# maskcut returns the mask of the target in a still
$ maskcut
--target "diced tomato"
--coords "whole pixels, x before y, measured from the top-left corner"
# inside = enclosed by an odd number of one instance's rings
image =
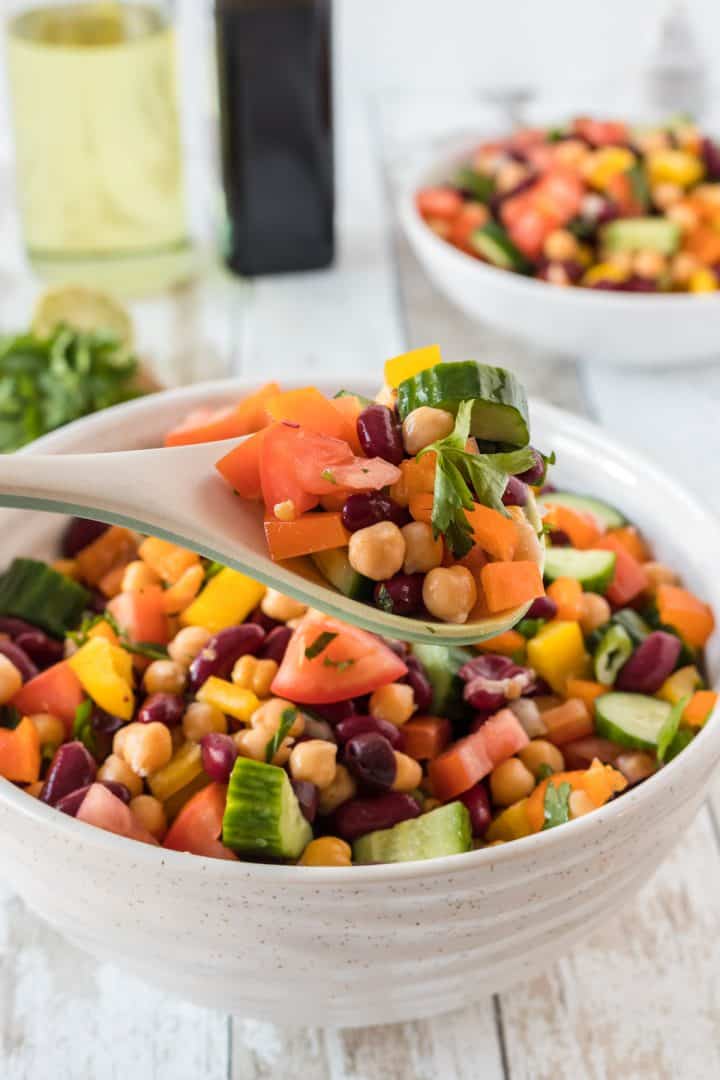
[[[357,457],[350,463],[340,465],[331,469],[336,488],[344,488],[355,491],[379,490],[396,482],[400,479],[401,473],[399,468],[379,457],[370,459]]]
[[[77,812],[76,819],[124,837],[157,846],[158,840],[145,829],[127,805],[102,784],[94,783],[90,787]]]
[[[573,170],[567,167],[556,166],[547,172],[532,190],[534,194],[534,205],[549,219],[554,221],[555,227],[566,223],[578,214],[586,188],[581,177]]]
[[[354,454],[362,457],[362,450],[357,432],[357,420],[364,407],[359,398],[352,394],[344,394],[330,400],[331,405],[343,416],[344,430],[342,437],[350,446]]]
[[[229,860],[237,859],[235,853],[221,843],[223,817],[225,809],[227,789],[223,784],[211,783],[202,789],[189,800],[180,811],[165,837],[163,846],[169,849],[214,858]]]
[[[341,701],[371,693],[376,689],[400,679],[408,671],[401,659],[378,638],[363,630],[344,623],[318,612],[310,611],[296,628],[271,688],[273,694],[303,704],[324,704]],[[321,634],[335,635],[327,646],[316,656],[307,657],[306,650],[311,649]]]
[[[538,258],[542,252],[545,240],[554,227],[553,222],[547,219],[541,212],[531,205],[526,204],[523,210],[508,227],[508,232],[511,240],[520,251],[530,259]]]
[[[265,407],[268,400],[280,392],[279,384],[270,382],[235,405],[213,409],[209,408],[202,408],[191,411],[177,426],[165,435],[165,446],[175,446],[201,443],[237,437],[255,432],[267,425],[269,419]]]
[[[520,128],[515,130],[507,141],[507,146],[511,149],[520,151],[524,153],[533,147],[546,144],[547,134],[545,130],[541,128]]]
[[[608,533],[596,541],[595,547],[616,552],[616,562],[613,578],[605,594],[610,603],[615,607],[619,608],[628,604],[648,588],[648,576],[642,565],[627,550],[620,540]]]
[[[416,203],[419,212],[423,217],[451,221],[463,206],[463,199],[458,192],[448,187],[431,187],[420,190],[417,194]]]
[[[616,205],[621,217],[629,217],[642,216],[645,211],[643,204],[638,200],[630,178],[627,173],[616,173],[606,181],[605,190]]]
[[[15,696],[10,703],[23,714],[28,716],[41,713],[50,713],[63,721],[67,734],[71,734],[76,711],[85,696],[80,680],[66,661],[61,661],[42,672],[27,682]]]
[[[216,463],[216,468],[237,494],[246,499],[253,500],[259,500],[262,494],[260,478],[260,462],[262,447],[266,429],[256,433],[237,446]]]
[[[628,128],[626,123],[619,121],[603,121],[586,117],[579,117],[572,122],[573,133],[585,139],[594,146],[625,145],[628,141]]]
[[[529,738],[516,716],[508,709],[503,709],[487,720],[476,732],[461,739],[429,763],[429,771],[434,793],[438,799],[446,801],[460,795],[486,776],[499,764],[515,754],[529,743]]]
[[[488,221],[489,215],[487,208],[483,204],[470,202],[463,204],[461,209],[451,223],[448,237],[449,241],[464,250],[472,250],[469,243],[472,233]]]
[[[263,499],[269,512],[273,513],[275,505],[289,500],[293,502],[296,514],[301,514],[315,507],[319,501],[318,495],[310,494],[297,476],[296,467],[303,455],[300,448],[303,441],[300,428],[286,423],[278,423],[267,430],[264,438],[260,456],[260,477]]]
[[[108,603],[107,609],[132,642],[141,642],[165,645],[169,639],[169,630],[167,616],[163,599],[164,594],[161,586],[149,586],[141,591],[121,592]]]

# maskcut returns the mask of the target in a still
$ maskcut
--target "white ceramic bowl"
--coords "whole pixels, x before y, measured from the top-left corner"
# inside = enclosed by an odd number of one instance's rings
[[[416,169],[400,194],[398,209],[402,226],[418,258],[438,288],[469,315],[540,348],[576,355],[598,363],[659,366],[694,361],[720,360],[720,294],[627,294],[580,288],[562,288],[485,264],[439,238],[425,223],[416,207],[415,196],[420,187],[448,182],[482,139],[478,138]]]
[[[442,1012],[531,976],[622,905],[652,872],[692,820],[720,754],[720,716],[715,716],[687,750],[653,778],[600,811],[563,827],[507,845],[427,862],[342,869],[319,869],[217,861],[151,848],[89,827],[51,809],[0,779],[0,864],[4,876],[37,913],[80,946],[199,1003],[285,1024],[360,1025],[397,1021]],[[688,582],[720,611],[720,582],[716,570],[720,528],[708,513],[656,470],[609,440],[596,427],[538,402],[532,407],[534,440],[557,451],[561,482],[611,500],[627,511],[652,538],[659,556],[681,569]],[[167,392],[75,424],[36,443],[36,450],[65,452],[132,448],[155,440],[192,405],[218,403],[251,385],[228,381]],[[42,515],[16,511],[3,513],[0,566],[14,554],[49,554],[60,522]],[[716,638],[708,653],[714,680],[720,673],[720,649]]]

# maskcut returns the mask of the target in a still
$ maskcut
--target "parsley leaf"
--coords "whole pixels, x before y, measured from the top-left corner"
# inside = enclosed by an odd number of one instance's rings
[[[557,787],[552,783],[548,783],[544,800],[544,823],[541,829],[546,830],[568,822],[569,818],[569,799],[572,789],[568,782],[564,781]]]
[[[82,742],[91,755],[95,756],[97,749],[95,733],[92,724],[93,703],[91,699],[86,698],[77,706],[73,723],[73,738]]]
[[[337,485],[337,481],[331,469],[326,467],[320,474],[321,478],[334,485]]]
[[[142,656],[153,660],[160,659],[167,659],[169,654],[165,647],[149,642],[132,642],[108,610],[101,613],[85,616],[78,630],[68,632],[66,636],[79,647],[83,646],[88,640],[90,630],[102,622],[106,622],[119,639],[119,645],[127,651],[135,655]]]
[[[537,775],[537,780],[540,782],[548,778],[553,775],[553,770],[551,766],[547,763],[543,762],[539,767]]]
[[[670,747],[678,731],[681,720],[685,709],[690,699],[690,695],[686,695],[673,705],[665,722],[659,732],[656,751],[658,760],[663,762]]]
[[[509,475],[525,472],[533,465],[535,458],[529,446],[518,450],[489,454],[471,454],[465,450],[471,423],[473,399],[460,403],[453,433],[423,449],[417,456],[433,451],[437,456],[432,516],[434,536],[443,535],[456,556],[462,557],[473,547],[472,532],[464,511],[471,510],[476,501],[509,516],[502,500]]]
[[[394,604],[390,593],[385,584],[381,583],[378,588],[375,595],[375,604],[382,610],[389,613],[393,613],[394,609]]]
[[[288,708],[283,711],[278,729],[273,735],[266,745],[265,752],[265,760],[268,764],[272,763],[273,758],[287,736],[295,721],[297,714],[297,710],[293,708]]]
[[[332,632],[326,631],[319,634],[315,639],[305,650],[304,656],[308,660],[312,660],[323,652],[338,636],[338,632]]]
[[[324,666],[335,668],[340,673],[355,664],[355,658],[349,658],[344,660],[338,661],[333,660],[329,657],[325,657],[323,661]]]

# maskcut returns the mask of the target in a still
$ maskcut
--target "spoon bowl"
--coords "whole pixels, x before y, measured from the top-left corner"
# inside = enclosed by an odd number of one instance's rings
[[[84,516],[161,537],[246,574],[312,607],[386,637],[436,644],[466,644],[484,640],[508,630],[524,616],[529,604],[490,617],[459,625],[394,615],[342,595],[298,559],[286,564],[274,563],[267,552],[261,507],[237,497],[216,472],[214,463],[242,440],[235,439],[189,446],[91,454],[45,455],[5,455],[0,457],[0,506],[49,511]],[[532,498],[525,511],[537,529],[540,517]]]

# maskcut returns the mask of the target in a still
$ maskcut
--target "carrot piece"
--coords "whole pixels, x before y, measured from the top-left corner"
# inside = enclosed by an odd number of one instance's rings
[[[498,511],[476,503],[471,511],[465,511],[466,517],[472,529],[474,542],[481,548],[495,558],[502,561],[512,561],[518,542],[518,532],[514,521],[511,517],[507,517]]]
[[[704,646],[713,631],[715,624],[713,613],[710,607],[687,590],[676,586],[663,584],[657,588],[656,601],[660,621],[676,629],[689,644],[698,647]]]
[[[695,692],[685,708],[682,719],[687,726],[699,728],[703,726],[717,703],[718,693],[712,691],[702,690]]]
[[[409,756],[420,761],[434,759],[443,751],[449,742],[452,734],[451,723],[447,717],[428,716],[416,716],[403,725],[402,732],[403,751]]]
[[[40,742],[37,729],[30,717],[23,717],[15,729],[0,728],[0,776],[15,783],[34,783],[39,779],[41,763]]]
[[[83,581],[94,586],[114,567],[126,564],[134,557],[136,549],[136,539],[131,531],[119,526],[112,526],[89,545],[80,551],[75,557],[79,573]]]
[[[293,521],[286,522],[270,518],[265,519],[264,527],[271,558],[276,561],[348,545],[350,534],[342,524],[340,512],[329,513],[310,513],[302,515]]]
[[[599,760],[594,759],[589,769],[560,772],[541,782],[529,796],[526,809],[528,821],[532,832],[540,832],[544,823],[544,803],[546,790],[550,782],[557,788],[563,783],[568,783],[573,791],[584,791],[598,808],[609,800],[615,793],[623,790],[628,785],[622,774],[609,765],[603,765]]]
[[[720,261],[720,234],[713,226],[701,224],[686,234],[683,243],[683,251],[695,256],[704,266],[710,266]]]
[[[418,493],[410,496],[409,503],[409,510],[414,520],[427,523],[431,523],[434,497],[432,493]]]
[[[343,437],[357,456],[362,456],[363,452],[357,432],[357,418],[363,410],[363,405],[355,395],[347,394],[330,400],[330,404],[343,416],[345,431]]]
[[[235,405],[218,409],[204,408],[193,410],[177,426],[167,433],[164,440],[166,446],[175,446],[201,443],[236,437],[256,432],[268,424],[268,415],[265,407],[268,400],[280,393],[280,386],[275,382],[269,382],[254,393],[243,399]]]
[[[643,563],[649,560],[651,556],[648,548],[644,540],[638,530],[633,526],[624,526],[619,528],[610,530],[607,535],[613,537],[618,542],[622,544],[630,555],[639,562]]]
[[[437,455],[433,450],[419,458],[406,459],[400,463],[401,478],[390,487],[390,496],[401,505],[407,506],[410,498],[413,494],[432,493],[434,488]]]
[[[104,575],[98,583],[98,588],[106,598],[111,598],[118,594],[122,589],[122,584],[127,564],[126,562],[121,565],[114,567]]]
[[[320,435],[327,435],[338,439],[345,440],[347,429],[347,420],[324,394],[314,387],[307,387],[274,395],[267,401],[267,410],[271,419],[278,421],[288,421],[299,425],[305,429]]]
[[[593,719],[587,706],[583,700],[571,697],[561,705],[555,708],[547,710],[542,714],[542,719],[547,729],[547,739],[556,745],[561,746],[565,743],[591,735],[594,731]]]
[[[518,632],[513,630],[509,630],[484,641],[476,643],[473,647],[478,651],[491,653],[511,657],[521,651],[524,651],[526,644],[526,639]]]
[[[583,701],[586,707],[592,715],[596,698],[607,692],[607,687],[595,681],[575,678],[568,678],[566,686],[566,691],[569,698],[574,698]]]
[[[199,564],[199,558],[196,553],[165,540],[154,537],[149,537],[143,541],[138,550],[139,557],[167,584],[172,584],[179,580],[188,568]]]
[[[561,620],[580,622],[582,614],[582,598],[583,592],[582,587],[578,581],[574,579],[560,577],[547,587],[547,595],[557,603],[557,618]]]
[[[216,462],[216,468],[237,494],[246,499],[260,500],[262,496],[260,473],[260,459],[266,428],[248,438]]]
[[[490,612],[494,613],[515,607],[544,595],[544,588],[540,571],[535,563],[528,561],[509,562],[501,561],[488,564],[481,569],[480,576],[485,601]]]
[[[613,578],[605,594],[609,602],[616,607],[625,606],[646,590],[649,584],[647,574],[641,563],[630,554],[624,544],[610,533],[600,538],[594,546],[600,549],[613,551],[616,556],[616,563]]]
[[[589,515],[567,507],[550,503],[547,512],[543,517],[543,521],[552,529],[565,533],[569,539],[573,547],[580,549],[588,549],[593,547],[601,532],[594,518]]]

